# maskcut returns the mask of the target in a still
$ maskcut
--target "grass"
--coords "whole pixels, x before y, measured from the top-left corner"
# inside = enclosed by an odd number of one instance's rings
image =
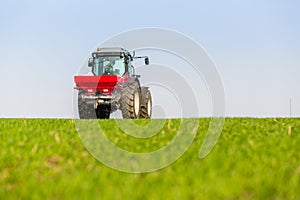
[[[83,146],[76,131],[74,122],[70,120],[58,119],[0,119],[0,199],[139,199],[300,199],[300,119],[271,119],[227,118],[221,137],[212,152],[204,159],[198,159],[198,153],[209,124],[210,119],[199,119],[199,130],[194,142],[185,154],[170,166],[155,172],[143,174],[131,174],[117,171],[107,167],[95,160]],[[162,131],[148,141],[144,139],[139,140],[128,136],[117,130],[113,120],[99,122],[108,132],[109,139],[128,151],[147,152],[160,148],[172,140],[178,126],[179,120],[167,120]],[[137,121],[136,123],[142,124],[146,121]]]

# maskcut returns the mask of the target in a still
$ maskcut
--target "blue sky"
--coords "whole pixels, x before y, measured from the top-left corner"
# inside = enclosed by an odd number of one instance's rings
[[[15,1],[1,0],[0,5],[0,73],[1,77],[0,82],[1,95],[0,106],[0,117],[72,117],[73,75],[77,73],[87,55],[100,43],[111,36],[128,30],[145,27],[160,27],[178,31],[192,38],[204,47],[215,63],[223,80],[226,96],[226,112],[228,116],[251,116],[258,117],[281,116],[289,116],[289,98],[293,98],[292,110],[294,116],[300,116],[300,30],[299,13],[300,5],[299,1],[260,1],[256,0],[236,1],[146,1],[65,1]]]

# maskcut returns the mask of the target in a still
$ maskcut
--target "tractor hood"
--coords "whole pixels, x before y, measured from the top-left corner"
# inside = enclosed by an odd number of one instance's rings
[[[129,79],[125,77],[115,76],[75,76],[74,79],[76,85],[75,89],[82,90],[86,93],[89,94],[94,94],[98,91],[102,93],[103,94],[111,94],[114,89],[116,85],[121,85],[126,81]]]

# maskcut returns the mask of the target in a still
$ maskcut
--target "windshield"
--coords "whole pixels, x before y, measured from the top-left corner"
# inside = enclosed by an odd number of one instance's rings
[[[94,65],[92,69],[92,73],[96,76],[107,75],[112,75],[123,76],[123,75],[125,72],[125,66],[124,59],[119,56],[101,56],[99,57],[95,57],[94,60]]]

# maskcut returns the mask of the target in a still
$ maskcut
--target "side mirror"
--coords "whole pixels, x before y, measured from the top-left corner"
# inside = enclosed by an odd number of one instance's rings
[[[145,65],[149,65],[149,58],[147,56],[145,59]]]
[[[94,63],[93,58],[89,58],[88,63],[88,67],[93,67]]]

